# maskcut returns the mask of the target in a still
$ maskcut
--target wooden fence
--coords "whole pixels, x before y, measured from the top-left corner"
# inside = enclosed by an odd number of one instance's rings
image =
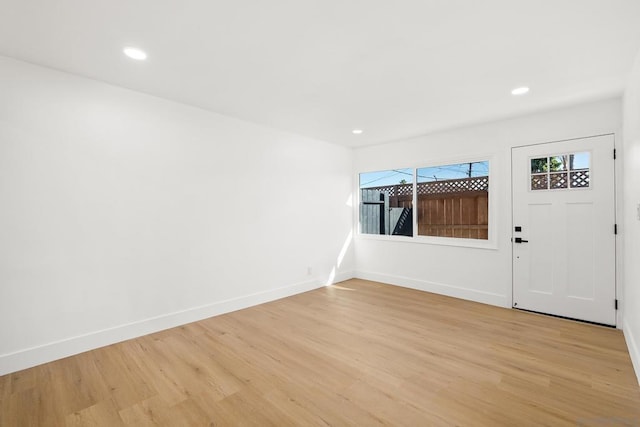
[[[417,207],[413,210],[413,184],[402,184],[361,189],[361,232],[373,234],[398,234],[397,222],[391,222],[390,209],[396,209],[395,217],[405,216],[404,221],[412,223],[412,218],[407,216],[417,212],[418,235],[482,239],[488,239],[488,198],[489,178],[485,176],[478,177],[420,183],[416,184],[417,198]],[[405,225],[404,232],[408,233]]]

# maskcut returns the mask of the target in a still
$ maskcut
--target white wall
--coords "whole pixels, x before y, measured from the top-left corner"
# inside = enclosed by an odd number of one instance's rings
[[[640,218],[640,52],[638,53],[624,98],[624,178],[623,182],[624,194],[623,214],[625,226],[622,230],[624,238],[624,273],[625,292],[623,328],[636,373],[640,383]]]
[[[619,134],[621,126],[621,99],[611,99],[563,109],[438,133],[389,144],[358,149],[354,153],[355,173],[406,167],[418,167],[463,161],[491,159],[490,194],[490,213],[495,225],[494,248],[485,249],[414,243],[357,235],[354,240],[356,255],[357,277],[366,278],[496,305],[510,307],[512,291],[511,246],[511,147],[609,133]],[[354,176],[354,193],[357,193],[357,176]]]
[[[330,276],[352,227],[352,208],[346,204],[352,192],[352,157],[350,149],[274,130],[98,82],[0,57],[0,370],[2,374],[117,341],[324,285]],[[353,267],[352,248],[347,248],[336,278],[350,278]]]

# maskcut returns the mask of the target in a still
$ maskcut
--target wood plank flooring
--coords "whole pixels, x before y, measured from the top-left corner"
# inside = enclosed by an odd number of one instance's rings
[[[463,426],[587,426],[640,425],[640,392],[621,331],[460,300],[382,284],[354,279],[340,284],[135,339],[0,377],[0,426],[241,426],[348,425]]]

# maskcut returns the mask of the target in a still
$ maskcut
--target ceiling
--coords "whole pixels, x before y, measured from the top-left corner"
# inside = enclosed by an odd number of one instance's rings
[[[247,0],[219,1],[205,0],[0,0],[0,54],[5,55],[300,134],[353,147],[390,141],[448,128],[620,94],[640,45],[640,0]],[[121,54],[127,44],[146,50],[149,60],[137,63]],[[522,85],[532,88],[528,95],[513,97],[509,91]],[[353,128],[364,129],[364,134],[353,135]]]

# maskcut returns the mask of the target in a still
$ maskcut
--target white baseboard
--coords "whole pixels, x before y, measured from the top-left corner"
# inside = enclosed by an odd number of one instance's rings
[[[0,356],[0,376],[108,345],[178,326],[290,296],[319,288],[326,284],[317,279],[313,279],[305,282],[217,302],[110,328],[6,354]],[[353,272],[343,272],[336,275],[334,282],[348,279],[353,277]]]
[[[340,282],[355,278],[355,272],[353,271],[346,271],[344,272],[340,272],[336,274],[331,284],[339,283]]]
[[[488,292],[479,291],[474,289],[458,287],[445,284],[416,279],[400,276],[389,275],[381,273],[362,271],[356,271],[355,277],[362,279],[376,281],[384,283],[448,296],[502,307],[511,307],[507,296]]]
[[[638,347],[638,342],[634,336],[631,328],[626,320],[623,320],[623,332],[630,356],[636,375],[639,384],[640,386],[640,347]]]

